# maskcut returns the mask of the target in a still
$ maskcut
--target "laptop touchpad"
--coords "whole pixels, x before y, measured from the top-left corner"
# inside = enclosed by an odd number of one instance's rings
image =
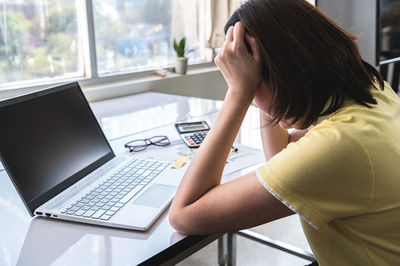
[[[178,187],[168,185],[156,184],[155,184],[150,187],[137,199],[133,202],[133,204],[146,206],[158,208],[162,206],[166,201],[168,201],[175,192],[177,188]]]

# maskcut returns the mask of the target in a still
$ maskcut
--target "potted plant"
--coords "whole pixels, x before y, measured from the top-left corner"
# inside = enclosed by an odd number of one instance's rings
[[[178,43],[174,38],[173,42],[173,46],[175,51],[177,55],[175,67],[175,72],[178,74],[186,74],[187,71],[187,67],[188,59],[185,55],[186,49],[185,51],[186,39],[184,36]]]

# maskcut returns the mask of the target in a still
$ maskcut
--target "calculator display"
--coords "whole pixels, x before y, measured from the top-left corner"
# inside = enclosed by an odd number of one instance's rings
[[[201,130],[206,128],[202,125],[183,125],[185,126],[181,126],[181,130],[186,131]]]
[[[209,126],[208,125],[205,121],[200,121],[202,122],[197,122],[179,123],[175,125],[180,133],[185,133],[199,131],[209,130]]]

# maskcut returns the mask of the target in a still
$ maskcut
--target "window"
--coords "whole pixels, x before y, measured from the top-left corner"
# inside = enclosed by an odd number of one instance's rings
[[[23,81],[37,79],[41,79],[64,76],[78,76],[83,74],[81,51],[78,36],[77,12],[74,0],[32,1],[13,1],[3,1],[1,8],[0,25],[0,84],[18,81]]]
[[[204,0],[98,0],[86,1],[92,6],[94,10],[85,10],[85,1],[79,0],[3,0],[0,5],[0,89],[17,85],[40,83],[57,80],[64,80],[72,78],[95,78],[107,75],[116,75],[155,69],[173,65],[175,56],[171,40],[186,37],[187,41],[187,48],[192,50],[188,55],[190,64],[211,61],[206,56],[209,52],[204,47],[204,33],[205,15]],[[94,25],[94,38],[90,39],[88,33],[89,27],[85,25]],[[90,64],[96,65],[94,74]]]
[[[94,10],[94,18],[97,60],[97,66],[99,73],[104,73],[127,70],[132,70],[152,68],[164,66],[172,64],[176,56],[171,44],[174,38],[180,38],[186,36],[189,49],[194,49],[194,52],[188,54],[192,62],[201,60],[202,57],[199,40],[199,1],[171,0],[136,1],[128,0],[112,1],[94,0],[93,4]]]

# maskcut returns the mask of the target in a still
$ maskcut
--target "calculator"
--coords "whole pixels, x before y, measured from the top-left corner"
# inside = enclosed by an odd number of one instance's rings
[[[196,148],[200,146],[207,134],[210,129],[210,128],[206,121],[197,121],[199,122],[194,122],[176,123],[175,126],[180,136],[187,146],[191,148]]]

